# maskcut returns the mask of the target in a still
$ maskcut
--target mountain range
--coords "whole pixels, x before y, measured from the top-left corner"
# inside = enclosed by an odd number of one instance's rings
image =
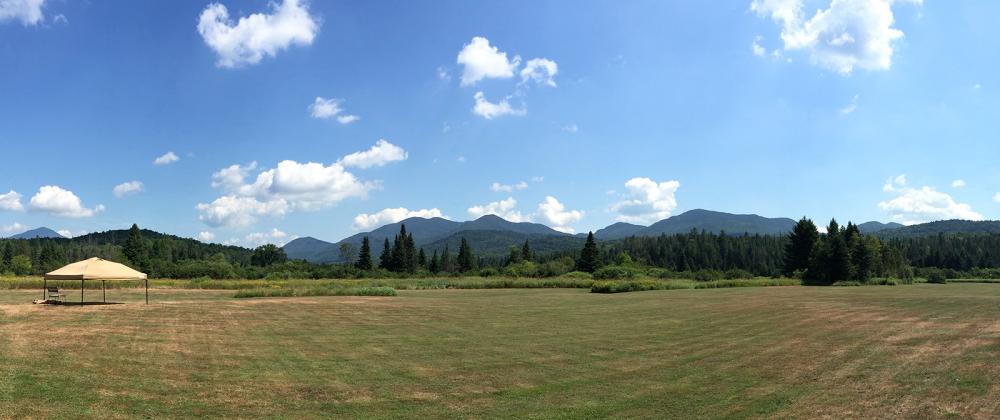
[[[457,250],[460,242],[464,237],[479,256],[505,256],[510,246],[527,241],[536,252],[549,252],[580,248],[585,240],[586,234],[566,234],[537,223],[511,222],[494,215],[487,215],[472,221],[458,222],[440,218],[409,218],[399,222],[385,225],[369,232],[359,233],[334,243],[324,241],[310,237],[299,238],[288,243],[283,248],[290,258],[320,263],[344,262],[340,247],[346,243],[355,254],[359,250],[364,236],[370,237],[372,254],[376,258],[381,252],[387,239],[391,242],[399,232],[402,224],[413,235],[416,245],[429,254],[435,251],[441,252],[447,246],[454,254]],[[791,231],[797,221],[790,218],[769,218],[751,214],[735,214],[699,209],[695,209],[662,220],[648,226],[619,222],[593,232],[596,239],[606,241],[618,240],[634,236],[655,236],[687,233],[693,230],[738,235],[783,235]],[[895,223],[866,222],[859,225],[861,232],[869,234],[899,229],[905,226]]]
[[[33,229],[25,232],[10,236],[9,239],[24,239],[47,238],[65,238],[64,236],[48,228],[44,227]]]

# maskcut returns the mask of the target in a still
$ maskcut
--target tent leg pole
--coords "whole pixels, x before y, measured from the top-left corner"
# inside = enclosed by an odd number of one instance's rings
[[[81,302],[80,300],[81,305],[83,304],[84,300],[84,281],[82,278],[81,283]]]
[[[43,279],[43,301],[46,301],[47,299],[47,279]]]
[[[102,294],[103,302],[106,303],[106,295],[105,282],[106,281],[102,280]]]
[[[145,295],[146,303],[148,306],[149,301],[148,292],[148,279],[146,279],[145,282]]]

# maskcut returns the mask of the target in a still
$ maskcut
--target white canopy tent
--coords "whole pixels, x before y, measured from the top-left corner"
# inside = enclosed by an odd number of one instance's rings
[[[47,301],[47,280],[81,280],[81,304],[83,303],[84,293],[84,282],[88,280],[102,280],[102,293],[104,289],[104,280],[145,280],[146,303],[148,304],[148,281],[147,274],[137,271],[122,264],[95,257],[67,265],[51,272],[45,274],[43,286],[43,301]],[[104,294],[106,302],[106,291]]]

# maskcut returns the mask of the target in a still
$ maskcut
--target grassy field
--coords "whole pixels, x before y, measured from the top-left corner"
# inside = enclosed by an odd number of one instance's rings
[[[153,305],[141,305],[142,289],[112,289],[107,297],[124,305],[43,307],[26,303],[40,294],[32,290],[0,290],[0,417],[326,417],[599,417],[606,416],[676,418],[707,417],[997,417],[1000,408],[1000,286],[991,284],[918,285],[889,287],[784,287],[651,291],[639,293],[599,294],[579,289],[401,290],[397,297],[327,297],[232,299],[233,290],[151,289]]]

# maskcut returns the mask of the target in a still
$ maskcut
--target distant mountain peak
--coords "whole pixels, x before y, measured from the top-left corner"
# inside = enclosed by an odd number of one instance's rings
[[[66,237],[51,229],[46,227],[40,227],[16,235],[12,235],[9,239],[25,239],[48,238],[60,238],[65,239]]]

